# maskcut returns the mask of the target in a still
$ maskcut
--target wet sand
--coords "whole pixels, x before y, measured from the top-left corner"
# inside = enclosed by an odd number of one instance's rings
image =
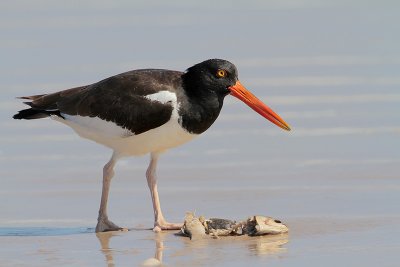
[[[157,233],[151,232],[150,199],[145,187],[137,192],[123,191],[117,186],[118,197],[113,196],[113,200],[121,199],[124,203],[118,201],[111,206],[112,218],[117,223],[130,228],[129,232],[94,233],[95,219],[88,216],[79,218],[78,214],[87,213],[86,205],[78,205],[80,198],[73,200],[72,193],[67,193],[57,200],[71,204],[75,211],[68,211],[69,219],[63,218],[59,208],[48,201],[48,196],[43,193],[43,213],[47,215],[41,219],[2,221],[0,228],[0,243],[3,244],[0,252],[1,266],[138,266],[144,264],[155,264],[160,262],[165,266],[242,266],[246,265],[259,266],[263,265],[300,266],[318,265],[331,266],[396,266],[398,261],[400,233],[400,217],[396,212],[400,187],[398,182],[390,179],[385,181],[392,184],[390,191],[386,186],[376,186],[373,190],[363,185],[351,187],[352,179],[343,180],[343,188],[329,189],[311,185],[306,188],[293,185],[290,181],[280,180],[281,188],[258,190],[246,188],[246,182],[254,180],[250,178],[237,183],[235,187],[244,189],[241,193],[237,191],[230,192],[225,188],[214,187],[211,191],[206,188],[200,188],[194,192],[179,190],[170,193],[168,187],[161,191],[167,216],[173,220],[178,221],[184,216],[185,209],[191,207],[207,217],[216,216],[239,220],[256,213],[272,216],[281,220],[289,226],[290,232],[282,235],[255,237],[225,237],[192,241],[188,238],[176,235],[176,231]],[[125,210],[130,210],[125,201],[133,196],[147,200],[141,208],[132,202],[131,207],[136,207],[135,211],[128,214]],[[169,183],[172,188],[182,182],[172,178]],[[97,198],[94,192],[85,195],[88,201]],[[59,219],[50,218],[59,212]],[[391,208],[389,201],[396,201]],[[220,178],[225,182],[229,178]],[[333,214],[331,210],[336,210],[337,214]],[[219,204],[223,198],[224,204]]]
[[[291,233],[273,236],[251,237],[229,237],[192,241],[185,237],[177,236],[173,232],[159,233],[154,233],[149,230],[132,229],[128,232],[113,232],[96,234],[89,230],[81,228],[33,228],[25,227],[10,229],[0,228],[1,234],[10,234],[10,236],[1,236],[0,240],[2,244],[1,257],[1,266],[138,266],[142,265],[159,266],[162,262],[162,266],[243,266],[249,264],[257,266],[268,264],[274,265],[295,266],[318,265],[322,263],[326,266],[348,265],[353,266],[396,266],[398,258],[399,247],[398,242],[400,232],[397,227],[400,222],[400,218],[366,218],[348,219],[326,218],[322,219],[317,218],[298,218],[290,222]],[[12,235],[18,231],[18,236]]]

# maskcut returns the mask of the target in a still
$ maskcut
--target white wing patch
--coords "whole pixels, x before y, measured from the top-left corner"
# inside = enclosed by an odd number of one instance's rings
[[[144,96],[146,98],[152,101],[155,101],[165,104],[169,102],[173,105],[177,103],[177,99],[176,94],[169,91],[161,91],[156,93]]]
[[[159,92],[152,94],[144,96],[145,98],[150,100],[152,101],[156,101],[161,103],[164,104],[170,103],[170,104],[173,108],[171,116],[171,120],[174,121],[179,121],[179,113],[178,115],[179,106],[177,102],[177,98],[176,94],[169,91],[159,91]]]

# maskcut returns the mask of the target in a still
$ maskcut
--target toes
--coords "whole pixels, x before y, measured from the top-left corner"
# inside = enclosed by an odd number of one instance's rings
[[[155,226],[152,230],[154,231],[152,232],[158,233],[162,231],[162,228],[159,226]]]
[[[163,230],[179,230],[181,229],[183,225],[182,224],[174,223],[170,223],[164,222],[162,223],[156,223],[154,228],[153,229],[154,232],[161,232]]]
[[[128,229],[127,228],[123,228],[118,226],[112,222],[108,220],[105,221],[101,220],[103,221],[99,221],[96,227],[96,232],[101,232],[118,231],[128,231]]]

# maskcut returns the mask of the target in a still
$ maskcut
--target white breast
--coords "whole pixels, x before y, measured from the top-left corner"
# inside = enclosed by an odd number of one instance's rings
[[[123,156],[140,155],[152,152],[161,152],[173,147],[178,146],[191,140],[198,135],[186,131],[179,123],[179,119],[177,98],[174,93],[167,91],[161,91],[154,94],[145,96],[147,99],[165,104],[169,104],[173,107],[173,111],[170,120],[164,124],[158,127],[143,133],[136,135],[129,130],[121,127],[110,121],[106,121],[96,117],[85,117],[65,114],[61,114],[65,119],[53,115],[52,118],[69,126],[77,132],[81,137],[92,140],[96,142],[111,148],[117,153]]]

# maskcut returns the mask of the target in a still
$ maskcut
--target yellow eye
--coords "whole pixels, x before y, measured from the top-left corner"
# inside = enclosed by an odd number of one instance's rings
[[[216,76],[220,78],[226,77],[227,73],[225,70],[221,69],[219,69],[218,71],[217,69]]]

